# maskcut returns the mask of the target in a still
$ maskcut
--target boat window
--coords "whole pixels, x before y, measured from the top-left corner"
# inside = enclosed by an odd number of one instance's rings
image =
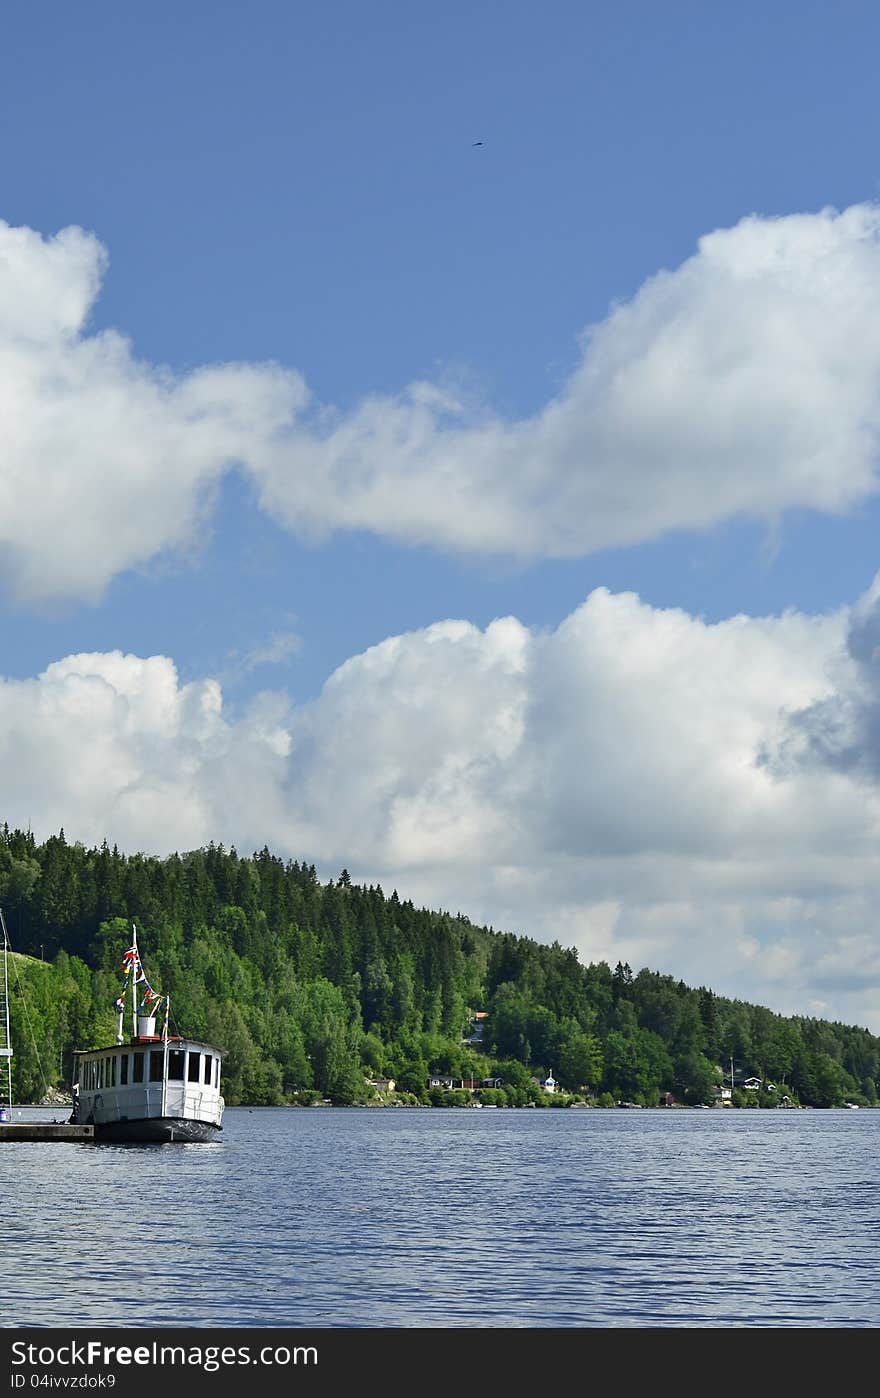
[[[105,1086],[105,1066],[106,1060],[103,1059],[99,1061],[99,1071],[98,1086],[102,1088]]]
[[[200,1066],[201,1054],[198,1052],[190,1051],[188,1057],[188,1062],[187,1077],[188,1081],[198,1083],[200,1079]]]
[[[220,1062],[219,1058],[215,1058],[214,1061],[213,1084],[215,1088],[219,1087],[219,1076]]]
[[[162,1081],[163,1075],[164,1050],[150,1050],[150,1082]]]
[[[133,1055],[133,1065],[132,1082],[143,1082],[144,1078],[144,1055],[143,1051],[136,1051]]]
[[[109,1060],[109,1086],[113,1087],[116,1085],[117,1073],[117,1056],[115,1055]]]
[[[120,1075],[119,1079],[120,1085],[128,1085],[129,1054],[123,1054],[120,1058]]]
[[[212,1057],[210,1054],[206,1053],[204,1057],[204,1083],[209,1086],[211,1082],[211,1073]]]
[[[169,1080],[178,1081],[182,1081],[184,1077],[184,1052],[181,1050],[169,1050],[169,1063],[168,1076]]]

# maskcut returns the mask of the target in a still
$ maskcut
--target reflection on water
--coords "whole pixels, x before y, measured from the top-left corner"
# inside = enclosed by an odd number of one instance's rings
[[[3,1325],[490,1327],[876,1326],[880,1321],[880,1211],[876,1162],[880,1112],[754,1112],[375,1109],[227,1109],[219,1144],[136,1146],[22,1142],[0,1146],[4,1270]],[[59,1108],[28,1116],[63,1119]]]

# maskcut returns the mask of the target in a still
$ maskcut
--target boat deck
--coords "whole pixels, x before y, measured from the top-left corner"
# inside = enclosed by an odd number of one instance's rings
[[[63,1123],[22,1122],[20,1123],[0,1123],[0,1143],[14,1141],[95,1141],[95,1126]]]

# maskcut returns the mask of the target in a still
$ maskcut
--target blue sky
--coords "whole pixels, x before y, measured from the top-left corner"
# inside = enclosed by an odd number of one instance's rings
[[[105,4],[47,17],[25,10],[9,21],[1,68],[3,218],[50,233],[71,223],[94,231],[109,251],[109,268],[92,324],[122,328],[139,356],[179,369],[224,360],[274,360],[302,371],[320,400],[341,406],[440,371],[471,375],[504,413],[529,413],[551,396],[576,360],[578,335],[659,268],[683,262],[701,234],[755,212],[770,215],[852,204],[878,195],[872,43],[880,23],[871,5],[707,6],[703,4],[595,6],[449,5],[430,17],[415,7],[336,5],[322,12],[264,2],[248,13],[233,5],[152,6],[142,12]],[[64,610],[63,626],[7,616],[11,672],[31,674],[65,647],[161,649],[195,672],[242,646],[249,628],[288,630],[292,613],[304,643],[285,681],[305,698],[353,648],[451,613],[484,622],[508,610],[549,626],[601,583],[717,617],[736,611],[836,605],[868,586],[875,561],[863,551],[875,523],[868,509],[847,521],[788,519],[768,564],[766,530],[747,526],[522,571],[496,559],[459,561],[398,548],[375,559],[368,539],[318,552],[251,516],[248,491],[231,484],[202,544],[206,573],[118,580],[98,610]],[[237,579],[253,553],[275,555],[263,585],[247,572],[248,605],[240,609]],[[836,561],[819,587],[813,562],[817,548],[833,550]]]
[[[877,265],[876,7],[868,4],[503,4],[292,6],[268,3],[22,8],[7,17],[0,61],[0,220],[33,236],[0,249],[0,354],[6,345],[7,440],[0,437],[0,629],[6,710],[6,820],[157,851],[216,839],[270,847],[532,935],[576,944],[584,957],[619,957],[782,1008],[880,1024],[880,954],[874,938],[873,676],[854,651],[874,604],[878,355],[872,308]],[[740,705],[720,723],[722,700],[745,674]],[[725,785],[745,767],[759,786]]]

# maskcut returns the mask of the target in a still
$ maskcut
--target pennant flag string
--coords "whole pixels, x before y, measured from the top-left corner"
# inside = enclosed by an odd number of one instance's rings
[[[145,987],[142,998],[141,1011],[145,1010],[149,1013],[154,1012],[163,997],[153,989],[148,981],[138,954],[136,947],[132,946],[124,954],[121,965],[124,971],[124,981],[121,994],[115,1002],[115,1008],[121,1014],[124,1010],[124,1004],[130,977],[134,988],[141,984]]]

